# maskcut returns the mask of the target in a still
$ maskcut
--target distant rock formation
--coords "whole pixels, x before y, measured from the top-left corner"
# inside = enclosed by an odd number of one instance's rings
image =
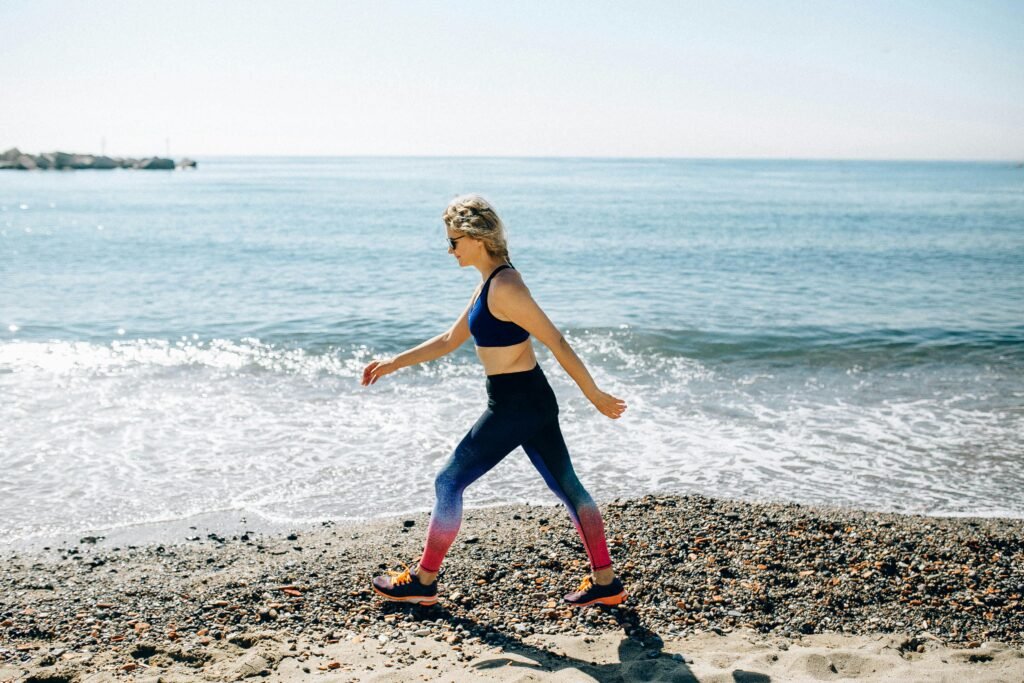
[[[175,166],[175,162],[171,159],[153,157],[141,161],[137,167],[143,170],[174,170]]]
[[[53,152],[36,155],[26,154],[14,147],[0,154],[0,170],[108,170],[120,168],[148,170],[172,170],[176,168],[196,168],[197,164],[194,160],[186,158],[176,163],[173,159],[154,157],[142,159],[100,156],[84,154],[71,154],[63,152]]]

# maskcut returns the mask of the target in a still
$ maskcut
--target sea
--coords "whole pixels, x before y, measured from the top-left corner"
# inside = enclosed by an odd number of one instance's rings
[[[431,509],[434,474],[486,406],[485,376],[470,342],[442,359],[393,373],[369,388],[359,384],[362,367],[444,332],[466,306],[481,275],[448,255],[441,213],[454,195],[476,191],[489,199],[507,224],[511,258],[535,298],[603,387],[629,405],[619,421],[598,414],[542,343],[532,342],[561,405],[561,424],[576,470],[598,503],[653,493],[696,494],[751,501],[782,501],[927,515],[1024,517],[1024,168],[1014,163],[538,158],[200,158],[197,169],[184,171],[3,172],[0,176],[0,543],[179,521],[219,512],[285,525],[363,519]],[[558,502],[520,449],[466,491],[466,506]]]

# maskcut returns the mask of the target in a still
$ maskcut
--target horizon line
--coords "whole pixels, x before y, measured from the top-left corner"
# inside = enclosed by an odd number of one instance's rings
[[[703,156],[624,156],[602,155],[495,155],[473,154],[453,155],[413,154],[218,154],[210,154],[207,158],[288,158],[333,159],[343,158],[358,159],[378,159],[383,158],[406,159],[512,159],[535,160],[579,160],[696,161],[818,161],[841,162],[903,162],[970,163],[999,163],[1024,164],[1024,156],[999,158],[885,157],[865,157],[861,158],[839,157],[791,157]],[[198,160],[200,156],[185,156]]]
[[[634,155],[567,155],[494,154],[343,154],[271,153],[267,154],[251,153],[206,153],[163,156],[159,154],[121,154],[86,152],[64,152],[60,150],[43,151],[34,153],[25,151],[16,145],[9,147],[0,144],[0,153],[16,148],[24,154],[37,155],[60,152],[77,155],[102,156],[113,158],[148,158],[154,156],[163,158],[214,159],[287,159],[508,159],[531,160],[586,160],[681,161],[777,161],[903,163],[1003,163],[1024,165],[1024,154],[1018,157],[985,157],[962,158],[936,157],[846,157],[816,156],[683,156],[661,155],[656,156]]]

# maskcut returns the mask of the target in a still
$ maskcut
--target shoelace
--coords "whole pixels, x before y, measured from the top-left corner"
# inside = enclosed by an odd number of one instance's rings
[[[400,572],[390,570],[386,570],[387,574],[391,576],[392,580],[392,586],[398,586],[411,583],[412,579],[408,566],[403,563],[404,571]]]
[[[578,591],[585,592],[589,591],[592,586],[592,579],[589,574],[584,576],[578,588]]]

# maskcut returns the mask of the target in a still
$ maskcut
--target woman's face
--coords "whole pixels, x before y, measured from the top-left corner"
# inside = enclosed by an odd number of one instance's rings
[[[447,229],[447,236],[449,240],[454,241],[455,246],[453,248],[449,243],[448,253],[454,255],[461,268],[472,264],[474,256],[479,249],[481,243],[476,239],[452,229]]]

